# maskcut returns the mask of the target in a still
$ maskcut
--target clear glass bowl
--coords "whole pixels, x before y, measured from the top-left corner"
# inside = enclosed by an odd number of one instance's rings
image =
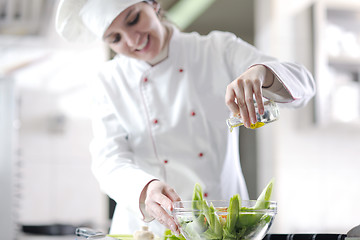
[[[210,207],[205,210],[199,210],[192,208],[200,201],[180,201],[174,203],[174,208],[172,213],[176,221],[180,228],[181,232],[187,240],[218,239],[234,239],[261,240],[265,235],[271,226],[277,211],[277,203],[273,201],[266,202],[269,208],[258,210],[254,209],[257,200],[241,200],[241,210],[238,215],[236,222],[236,226],[233,227],[231,232],[228,232],[227,222],[229,201],[221,200],[212,201],[206,201],[208,206],[214,206],[212,211]],[[210,217],[210,221],[206,219]]]

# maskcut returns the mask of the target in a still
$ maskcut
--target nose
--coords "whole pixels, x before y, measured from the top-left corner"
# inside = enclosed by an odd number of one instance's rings
[[[137,31],[133,31],[129,30],[130,31],[127,31],[124,35],[126,42],[128,46],[128,47],[132,48],[136,48],[138,46],[140,39],[140,35]]]

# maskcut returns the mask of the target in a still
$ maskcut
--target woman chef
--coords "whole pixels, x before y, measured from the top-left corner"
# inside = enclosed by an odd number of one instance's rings
[[[165,226],[178,234],[178,229],[173,219],[168,213],[172,208],[172,202],[180,199],[191,200],[194,183],[201,183],[207,199],[229,199],[234,193],[239,193],[244,200],[248,198],[245,182],[240,168],[236,133],[229,134],[225,121],[229,116],[229,108],[234,114],[240,113],[247,127],[256,122],[253,98],[259,105],[260,113],[263,113],[263,97],[272,99],[286,106],[297,107],[305,105],[314,94],[314,83],[311,75],[304,67],[289,63],[283,63],[260,52],[231,33],[215,31],[206,36],[202,36],[196,33],[182,33],[172,25],[161,20],[159,16],[159,4],[154,1],[126,0],[62,0],[58,8],[56,27],[61,36],[71,41],[90,41],[94,39],[101,39],[118,54],[114,59],[106,63],[99,75],[95,86],[96,104],[93,119],[94,139],[90,146],[93,158],[92,169],[104,192],[117,202],[111,229],[111,233],[132,233],[148,222],[151,230],[161,236]]]

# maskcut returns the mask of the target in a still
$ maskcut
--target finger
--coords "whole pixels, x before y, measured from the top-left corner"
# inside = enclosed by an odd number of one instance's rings
[[[180,234],[179,228],[178,227],[173,217],[168,214],[165,210],[163,210],[165,209],[155,202],[152,202],[147,205],[147,212],[151,214],[158,222],[168,228],[173,232],[179,234]]]
[[[172,232],[180,234],[179,228],[178,227],[175,221],[172,216],[171,216],[165,211],[163,207],[162,207],[158,204],[154,202],[153,202],[149,204],[147,210],[157,221],[171,230]]]
[[[256,99],[258,110],[260,115],[263,115],[264,113],[264,105],[263,101],[262,92],[261,81],[259,80],[255,80],[254,83],[253,90],[254,88],[255,101]]]
[[[251,124],[250,121],[249,114],[247,109],[246,104],[243,104],[240,108],[241,121],[242,121],[245,127],[249,128]]]
[[[249,116],[249,120],[250,120],[252,124],[255,124],[257,119],[256,120],[256,115],[254,103],[253,96],[253,82],[247,79],[244,91],[245,95],[245,100],[248,111]]]
[[[235,93],[231,85],[228,85],[225,96],[225,102],[229,109],[232,113],[237,114],[239,113],[239,108],[235,101],[236,97]]]
[[[162,194],[153,194],[155,195],[151,196],[152,202],[155,202],[161,206],[165,209],[169,211],[172,211],[173,206],[172,205],[172,200],[170,199],[166,196]]]
[[[236,97],[237,103],[239,110],[240,116],[245,127],[250,127],[250,123],[248,110],[246,105],[244,89],[244,85],[243,80],[239,79],[237,82],[237,86],[234,90]]]
[[[168,188],[164,194],[173,202],[177,201],[181,201],[181,199],[179,195],[177,193],[173,188]],[[171,207],[170,211],[174,210],[173,209],[173,205],[171,203]]]

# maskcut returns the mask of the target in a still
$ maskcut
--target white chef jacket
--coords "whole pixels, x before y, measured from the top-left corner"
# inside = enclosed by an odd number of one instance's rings
[[[230,134],[225,122],[230,113],[225,103],[224,97],[227,85],[253,64],[264,64],[274,72],[277,78],[276,83],[269,89],[264,89],[264,95],[280,102],[286,102],[293,106],[303,106],[314,94],[314,82],[308,71],[301,66],[289,63],[280,63],[273,58],[263,54],[231,33],[215,31],[206,36],[201,36],[196,33],[182,33],[175,28],[170,41],[168,58],[153,67],[146,62],[120,55],[105,64],[95,85],[96,98],[93,119],[94,138],[90,146],[93,158],[92,169],[103,191],[117,202],[111,229],[112,233],[132,233],[145,225],[139,206],[139,196],[145,185],[153,179],[159,179],[166,182],[175,189],[183,200],[191,200],[194,183],[200,183],[203,188],[205,197],[209,199],[229,199],[234,194],[239,193],[243,199],[249,199],[239,160],[237,130]],[[158,223],[153,220],[149,225],[150,229],[160,236],[165,229]]]

